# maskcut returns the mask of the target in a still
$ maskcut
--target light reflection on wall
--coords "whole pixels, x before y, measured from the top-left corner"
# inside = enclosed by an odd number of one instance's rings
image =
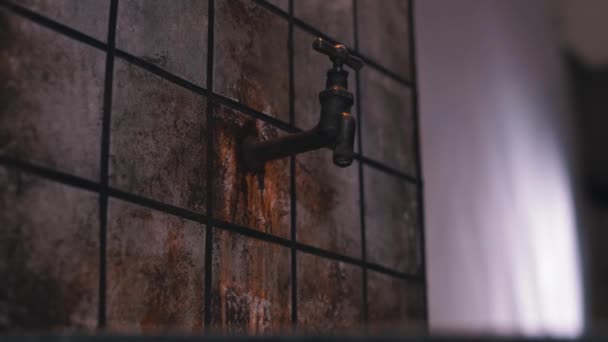
[[[500,0],[425,0],[416,2],[416,18],[425,195],[430,318],[432,331],[454,332],[574,336],[581,332],[583,325],[582,288],[571,185],[565,144],[569,139],[564,123],[569,108],[557,37],[553,25],[553,5],[552,1]]]

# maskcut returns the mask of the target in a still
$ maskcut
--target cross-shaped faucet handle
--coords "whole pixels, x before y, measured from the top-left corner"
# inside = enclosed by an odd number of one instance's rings
[[[334,64],[334,68],[341,69],[342,65],[345,64],[355,70],[360,70],[363,66],[363,62],[358,58],[352,55],[349,51],[344,45],[340,44],[333,44],[321,38],[316,38],[313,42],[313,49],[330,57],[330,58]]]

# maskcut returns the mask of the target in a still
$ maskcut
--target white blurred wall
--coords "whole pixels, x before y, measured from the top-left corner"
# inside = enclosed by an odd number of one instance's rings
[[[583,327],[583,304],[574,212],[566,150],[569,101],[556,30],[555,2],[548,0],[416,0],[415,11],[424,182],[430,325],[433,332],[457,332],[570,336],[579,334]]]

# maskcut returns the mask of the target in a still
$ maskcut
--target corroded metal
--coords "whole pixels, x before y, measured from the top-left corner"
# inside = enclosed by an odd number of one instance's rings
[[[242,147],[243,159],[247,168],[251,170],[258,170],[262,168],[265,161],[281,158],[325,147],[334,149],[333,163],[340,167],[346,167],[352,164],[354,153],[354,142],[356,125],[355,120],[350,114],[351,108],[354,102],[354,95],[348,91],[348,72],[342,68],[344,64],[356,70],[360,69],[363,65],[362,61],[350,54],[347,48],[340,44],[331,44],[321,38],[317,38],[313,43],[313,47],[316,51],[328,55],[333,62],[333,66],[327,73],[326,89],[320,92],[319,97],[321,105],[321,113],[319,123],[312,130],[286,136],[270,141],[262,141],[252,136],[245,139]]]

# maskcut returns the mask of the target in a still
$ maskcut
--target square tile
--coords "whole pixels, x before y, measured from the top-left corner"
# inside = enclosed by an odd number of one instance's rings
[[[291,326],[291,266],[290,250],[282,246],[249,238],[226,231],[215,229],[213,245],[213,261],[211,322],[213,331],[221,334],[252,335],[277,335],[289,333]]]
[[[60,23],[70,27],[103,42],[107,42],[107,33],[109,22],[110,0],[18,0],[19,5],[27,8]]]
[[[206,87],[206,80],[208,40],[208,1],[186,0],[161,1],[156,0],[122,0],[119,5],[116,38],[117,48],[139,57],[200,86]]]
[[[0,89],[0,153],[89,179],[97,180],[99,176],[99,166],[101,143],[101,128],[105,59],[105,53],[54,32],[0,9]]]
[[[108,330],[125,333],[154,333],[167,332],[184,333],[201,332],[203,328],[203,319],[205,234],[204,227],[200,224],[119,200],[111,199],[108,206],[107,258],[107,310]]]
[[[353,7],[353,0],[335,0],[331,1],[323,0],[294,0],[294,16],[305,22],[351,49],[354,48],[354,30]]]
[[[361,328],[362,324],[363,294],[362,269],[356,266],[304,253],[297,253],[298,307],[298,331],[313,334],[343,334]]]
[[[94,332],[97,322],[99,251],[98,194],[59,184],[10,169],[0,168],[0,244],[0,289],[2,289],[0,311],[0,330],[4,332],[52,332],[56,333],[85,332]]]
[[[410,89],[368,67],[363,69],[360,74],[361,78],[361,110],[359,123],[361,127],[362,151],[364,155],[407,174],[411,176],[416,176],[415,142],[415,126],[413,116],[413,96]]]
[[[264,171],[253,173],[245,169],[242,160],[241,152],[242,141],[249,135],[256,136],[266,140],[275,138],[281,133],[275,128],[249,116],[235,111],[219,104],[214,111],[214,148],[213,167],[215,171],[213,177],[214,216],[225,221],[245,226],[288,239],[290,235],[290,206],[289,157],[272,161],[265,163]]]
[[[326,75],[328,70],[332,67],[332,63],[328,57],[315,51],[312,47],[314,36],[294,26],[294,102],[295,124],[298,127],[305,130],[313,128],[319,121],[321,108],[319,97],[319,93],[325,89]],[[356,89],[356,73],[347,67],[349,73],[348,80],[349,90],[356,98],[357,94]],[[355,105],[352,105],[351,114],[356,118],[357,109]]]
[[[386,68],[406,79],[411,79],[411,65],[412,61],[410,57],[411,42],[409,40],[409,1],[401,0],[358,0],[357,18],[359,41],[359,49],[361,53],[369,57]]]
[[[111,124],[110,173],[110,185],[119,189],[131,192],[169,204],[204,213],[206,206],[206,119],[207,101],[205,97],[160,78],[138,67],[117,59],[115,64],[114,93]]]
[[[297,240],[302,243],[310,245],[341,254],[361,259],[360,194],[357,162],[346,168],[340,168],[334,165],[332,160],[333,152],[327,149],[323,149],[296,156],[296,176]]]
[[[389,332],[412,334],[421,334],[425,332],[427,323],[426,320],[426,306],[425,301],[424,286],[422,282],[417,283],[393,277],[373,271],[368,271],[368,315],[370,332],[374,333]]]
[[[422,251],[418,225],[418,205],[416,185],[368,166],[364,166],[363,172],[364,178],[365,213],[366,235],[366,252],[368,261],[377,264],[399,271],[414,274],[420,271]]]
[[[247,106],[270,115],[287,122],[289,118],[289,82],[288,59],[288,21],[252,1],[238,0],[217,0],[215,6],[215,47],[214,70],[214,90]]]

